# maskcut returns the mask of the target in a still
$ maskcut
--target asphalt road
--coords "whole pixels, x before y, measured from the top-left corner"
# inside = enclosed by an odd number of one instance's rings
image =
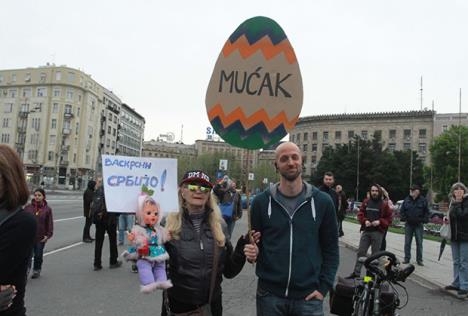
[[[124,264],[120,269],[108,270],[108,244],[104,244],[103,255],[104,270],[93,272],[93,260],[94,244],[81,243],[83,225],[81,196],[49,196],[49,203],[54,213],[55,236],[46,244],[46,253],[41,278],[27,282],[26,304],[28,315],[39,316],[46,316],[120,315],[159,315],[161,308],[161,291],[146,295],[139,293],[139,283],[136,274],[130,272],[130,264]],[[405,283],[410,294],[408,306],[399,313],[403,315],[466,315],[465,303],[455,298],[445,295],[438,290],[427,288],[414,281],[410,280]],[[224,315],[230,316],[239,315],[255,315],[255,295],[256,281],[253,265],[247,264],[242,271],[235,279],[223,281],[223,293]],[[343,276],[349,274],[354,264],[355,256],[353,251],[344,247],[340,247],[341,262],[338,274]],[[240,233],[247,230],[246,216],[237,224],[234,234],[236,241]],[[119,247],[119,253],[124,251],[125,247]],[[327,303],[325,304],[326,314],[328,315]]]

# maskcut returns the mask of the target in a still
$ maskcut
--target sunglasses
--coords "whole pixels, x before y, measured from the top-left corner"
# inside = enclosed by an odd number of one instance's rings
[[[196,192],[197,190],[201,192],[202,193],[207,193],[211,191],[211,188],[205,186],[192,184],[188,184],[187,187],[191,192]]]

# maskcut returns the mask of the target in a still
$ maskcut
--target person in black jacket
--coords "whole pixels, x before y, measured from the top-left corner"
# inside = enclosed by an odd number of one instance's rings
[[[179,212],[168,214],[165,226],[172,239],[164,244],[169,255],[167,273],[174,286],[167,290],[162,308],[162,315],[164,316],[170,313],[184,313],[193,311],[202,306],[206,306],[209,302],[212,275],[214,266],[214,255],[216,251],[218,263],[215,269],[216,274],[210,304],[212,316],[222,316],[222,295],[221,284],[223,275],[228,278],[233,278],[241,271],[245,263],[246,258],[250,261],[255,261],[258,251],[257,246],[249,243],[249,238],[245,236],[240,237],[234,250],[231,244],[227,230],[219,209],[211,193],[212,185],[208,176],[202,171],[197,170],[187,172],[180,183],[178,195],[180,208]]]
[[[458,298],[464,299],[468,297],[468,191],[465,185],[461,182],[457,182],[451,187],[450,198],[449,220],[451,231],[451,243],[454,274],[454,279],[451,285],[444,287],[448,290],[456,290]]]
[[[26,310],[24,304],[24,299],[26,284],[26,276],[28,264],[32,251],[36,235],[36,221],[33,215],[25,212],[21,207],[27,202],[29,195],[22,164],[20,159],[14,150],[5,145],[0,145],[0,299],[0,315],[5,316],[21,316],[26,315]],[[16,292],[16,296],[9,295]]]
[[[96,185],[96,181],[92,180],[90,180],[87,185],[87,189],[85,191],[83,195],[83,214],[85,218],[85,225],[83,231],[83,236],[82,238],[83,242],[87,243],[91,243],[94,239],[90,236],[90,228],[92,224],[92,219],[90,209],[93,198]]]
[[[346,195],[344,191],[343,190],[341,185],[336,185],[335,190],[338,196],[337,218],[338,222],[339,237],[343,237],[344,235],[342,224],[343,220],[345,219],[346,211],[346,210],[348,206]]]
[[[423,237],[424,223],[428,223],[429,219],[429,212],[427,200],[421,195],[421,188],[417,185],[413,185],[410,190],[410,195],[406,197],[401,207],[400,214],[400,219],[402,222],[406,222],[405,227],[405,241],[404,250],[405,254],[404,263],[409,263],[411,258],[411,247],[413,235],[415,236],[416,242],[416,250],[417,264],[423,267]]]
[[[338,210],[338,201],[339,197],[337,193],[333,188],[334,182],[334,175],[333,173],[329,171],[330,172],[325,172],[323,178],[323,183],[319,188],[319,190],[328,194],[331,198],[335,208],[335,210]]]

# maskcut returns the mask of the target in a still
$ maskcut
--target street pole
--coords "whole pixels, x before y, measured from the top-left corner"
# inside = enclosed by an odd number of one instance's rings
[[[462,181],[461,180],[461,89],[460,87],[459,96],[459,116],[458,129],[459,133],[458,146],[458,182]]]
[[[356,201],[360,200],[359,199],[359,174],[360,156],[360,139],[358,135],[356,139],[357,143],[357,169],[356,186]]]

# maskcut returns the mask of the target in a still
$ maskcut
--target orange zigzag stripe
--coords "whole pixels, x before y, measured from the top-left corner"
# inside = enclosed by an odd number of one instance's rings
[[[244,34],[237,40],[231,44],[229,39],[225,44],[222,51],[225,58],[227,57],[235,51],[238,50],[244,59],[248,58],[258,50],[262,50],[264,57],[268,60],[283,52],[289,64],[292,64],[297,62],[296,56],[292,47],[287,39],[285,39],[276,45],[273,45],[270,38],[266,35],[258,41],[251,46]]]
[[[248,117],[244,113],[240,106],[226,116],[221,105],[217,103],[208,113],[209,119],[210,121],[217,117],[219,117],[224,127],[226,127],[230,125],[236,121],[240,121],[244,128],[248,129],[260,122],[263,122],[267,128],[270,133],[272,131],[281,124],[284,125],[286,130],[293,129],[299,117],[298,116],[289,121],[284,111],[282,111],[277,115],[274,118],[270,119],[268,114],[263,108]]]

